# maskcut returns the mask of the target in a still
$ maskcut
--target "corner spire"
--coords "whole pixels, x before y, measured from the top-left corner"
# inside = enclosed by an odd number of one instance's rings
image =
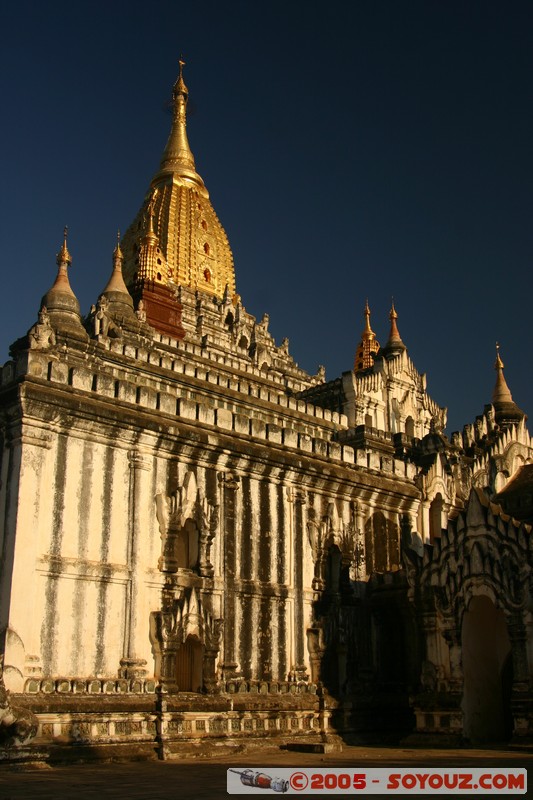
[[[181,57],[179,63],[179,74],[173,88],[173,119],[172,128],[162,158],[159,171],[151,185],[155,185],[163,176],[170,174],[180,176],[186,180],[195,184],[205,190],[203,181],[196,171],[194,158],[188,140],[186,127],[187,123],[187,106],[189,93],[183,78],[183,69],[185,62]]]
[[[494,366],[497,373],[496,382],[492,396],[492,405],[494,406],[496,422],[501,425],[520,422],[526,415],[521,411],[513,400],[511,392],[507,384],[504,374],[504,364],[500,355],[500,348],[499,343],[496,343],[496,358]]]
[[[365,317],[365,327],[362,334],[361,339],[356,352],[354,363],[354,371],[359,372],[372,366],[374,361],[374,356],[378,353],[380,345],[376,339],[376,335],[372,329],[370,323],[370,316],[371,314],[367,298],[365,305],[364,313]]]
[[[53,285],[43,297],[41,301],[41,307],[46,307],[53,328],[58,332],[80,339],[87,340],[87,335],[81,323],[80,309],[78,301],[70,285],[67,268],[72,264],[72,259],[67,246],[67,238],[68,230],[65,226],[62,246],[56,257],[58,271]]]
[[[407,349],[401,338],[396,321],[398,317],[394,304],[394,300],[392,300],[390,313],[389,314],[390,324],[391,322],[388,341],[383,350],[385,354],[395,354]]]
[[[168,277],[168,266],[165,258],[160,246],[159,238],[156,233],[154,224],[155,208],[160,193],[158,188],[154,187],[149,201],[146,207],[145,222],[147,229],[139,240],[137,255],[137,281],[148,280],[153,280],[166,285]]]
[[[58,272],[54,283],[50,290],[50,291],[57,290],[75,297],[70,285],[68,275],[68,269],[66,269],[72,265],[72,259],[67,246],[68,226],[65,226],[63,233],[63,243],[56,257],[56,262],[58,266]]]
[[[504,364],[500,355],[500,346],[498,342],[496,342],[496,359],[494,367],[497,373],[496,383],[492,397],[492,403],[503,401],[508,402],[512,402],[512,396],[503,374]]]
[[[123,256],[120,244],[120,231],[117,231],[117,243],[113,253],[113,270],[107,284],[102,293],[107,295],[110,292],[119,292],[126,295],[129,298],[128,305],[134,306],[124,281],[122,272]]]

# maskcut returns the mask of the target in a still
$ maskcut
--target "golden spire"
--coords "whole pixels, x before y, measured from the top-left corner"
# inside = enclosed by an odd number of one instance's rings
[[[194,158],[188,141],[186,128],[187,116],[188,91],[183,78],[183,67],[185,63],[181,57],[179,63],[179,75],[173,87],[173,122],[171,132],[163,154],[158,175],[154,179],[153,184],[164,174],[172,173],[174,175],[178,175],[195,184],[205,189],[203,181],[196,171]]]
[[[162,157],[160,169],[153,178],[145,202],[121,241],[124,254],[123,273],[127,286],[133,286],[140,280],[155,280],[172,289],[181,286],[218,297],[222,296],[227,283],[231,297],[235,294],[235,279],[233,257],[227,236],[211,204],[208,192],[201,178],[196,171],[194,159],[189,146],[186,129],[186,111],[189,92],[183,78],[184,60],[180,58],[178,75],[173,92],[174,111],[171,132]]]
[[[373,331],[370,324],[370,307],[369,309],[368,298],[365,303],[365,325],[360,342],[357,349],[354,362],[354,371],[359,372],[372,366],[374,361],[374,356],[379,350],[380,345],[376,339],[376,335]]]
[[[365,329],[363,335],[368,334],[373,334],[370,324],[370,316],[371,314],[368,302],[368,298],[366,298],[365,303],[365,312],[364,310],[365,318]]]

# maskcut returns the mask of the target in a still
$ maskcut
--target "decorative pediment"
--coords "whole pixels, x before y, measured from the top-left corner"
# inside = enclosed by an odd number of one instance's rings
[[[159,563],[160,570],[169,573],[176,572],[180,569],[196,569],[203,576],[211,576],[214,570],[210,562],[210,550],[218,525],[218,506],[210,501],[198,487],[196,476],[192,471],[188,471],[181,485],[170,497],[161,493],[156,496],[156,510],[162,542],[162,552]]]
[[[339,514],[335,503],[329,502],[326,514],[320,518],[314,508],[309,507],[307,513],[307,529],[309,541],[315,561],[321,557],[331,546],[336,545],[340,550],[345,560],[352,561],[355,549],[354,528],[353,524],[346,524]]]
[[[195,507],[198,497],[198,490],[196,478],[194,472],[188,471],[181,486],[171,495],[157,494],[156,499],[157,515],[161,533],[166,532],[169,527],[182,527],[189,518],[194,519],[196,515],[195,512]]]
[[[167,649],[175,649],[185,642],[189,636],[196,638],[208,649],[218,650],[220,641],[222,620],[215,620],[207,608],[203,605],[197,589],[193,588],[183,590],[166,609],[152,615],[155,625],[153,633],[153,639],[160,644],[164,644]]]

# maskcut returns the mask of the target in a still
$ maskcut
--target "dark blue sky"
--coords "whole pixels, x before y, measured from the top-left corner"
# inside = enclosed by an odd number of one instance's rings
[[[533,245],[533,34],[532,2],[401,1],[303,2],[110,2],[20,2],[1,14],[0,72],[3,119],[0,135],[4,179],[1,205],[3,278],[0,323],[3,360],[9,344],[34,323],[41,296],[53,282],[64,223],[69,225],[69,247],[74,260],[70,280],[85,313],[108,280],[117,227],[124,231],[139,208],[166,141],[171,119],[167,108],[181,52],[186,60],[185,78],[190,91],[189,138],[195,159],[234,251],[238,290],[248,311],[258,316],[268,310],[276,341],[289,336],[291,354],[309,372],[324,364],[330,379],[350,368],[362,328],[365,297],[372,307],[372,324],[382,343],[387,339],[390,298],[394,295],[400,332],[418,369],[427,373],[429,394],[449,409],[449,431],[473,420],[490,398],[494,382],[494,342],[499,339],[514,400],[533,415],[531,316]]]

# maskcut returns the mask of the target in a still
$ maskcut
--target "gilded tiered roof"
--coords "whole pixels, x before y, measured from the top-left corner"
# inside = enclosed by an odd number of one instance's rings
[[[123,239],[125,281],[132,286],[139,277],[172,287],[181,285],[219,297],[223,295],[226,285],[231,296],[235,295],[235,282],[233,258],[227,236],[210,202],[209,194],[201,177],[197,172],[193,155],[187,138],[186,117],[188,90],[183,79],[183,61],[180,61],[180,72],[173,91],[173,123],[158,171],[152,181],[143,205]]]

